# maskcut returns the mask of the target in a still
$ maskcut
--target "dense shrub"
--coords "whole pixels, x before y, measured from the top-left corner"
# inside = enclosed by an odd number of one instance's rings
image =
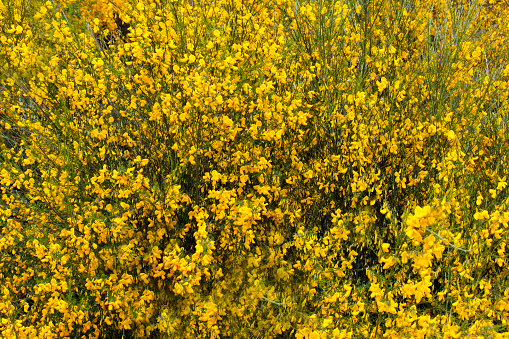
[[[507,5],[502,2],[394,0],[261,1],[107,0],[1,1],[0,6],[0,165],[2,236],[0,240],[1,336],[7,338],[116,338],[125,337],[228,338],[507,337],[509,308],[508,264],[506,256],[509,217],[507,185],[508,123]]]

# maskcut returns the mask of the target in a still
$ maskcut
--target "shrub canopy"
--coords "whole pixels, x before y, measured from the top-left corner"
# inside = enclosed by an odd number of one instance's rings
[[[6,338],[143,338],[290,338],[445,337],[507,337],[509,309],[507,246],[509,223],[507,180],[509,146],[507,37],[509,8],[502,2],[394,0],[235,1],[167,0],[1,0],[0,5],[0,220],[2,231],[0,242],[0,334]]]

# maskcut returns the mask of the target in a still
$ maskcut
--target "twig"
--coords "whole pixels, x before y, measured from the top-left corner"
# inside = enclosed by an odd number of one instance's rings
[[[432,231],[427,228],[425,229],[434,235],[442,240],[447,242],[448,244],[449,245],[458,250],[463,251],[468,253],[472,250],[468,250],[460,248],[454,245],[447,240],[442,237],[436,233]]]
[[[284,303],[280,303],[273,301],[269,299],[264,296],[262,296],[263,299],[269,302],[279,306],[283,306],[286,304]]]

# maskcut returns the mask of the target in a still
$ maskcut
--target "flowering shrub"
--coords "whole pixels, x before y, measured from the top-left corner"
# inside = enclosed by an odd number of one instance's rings
[[[509,13],[504,2],[454,1],[389,0],[361,1],[342,0],[298,1],[78,0],[28,1],[2,0],[0,7],[0,133],[1,238],[0,243],[0,332],[4,338],[163,338],[239,338],[508,337],[509,296],[507,246],[509,223],[507,183],[509,122],[507,44],[509,25],[503,20]]]

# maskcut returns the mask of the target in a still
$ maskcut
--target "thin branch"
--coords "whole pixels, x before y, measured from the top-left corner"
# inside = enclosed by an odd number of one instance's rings
[[[286,304],[284,303],[280,303],[273,301],[269,299],[264,296],[262,296],[262,300],[263,299],[278,306],[283,306]]]
[[[442,240],[448,243],[448,245],[449,245],[458,250],[463,251],[468,253],[472,250],[468,250],[460,248],[454,245],[447,240],[436,233],[432,231],[427,228],[425,229],[437,237],[441,240]]]

